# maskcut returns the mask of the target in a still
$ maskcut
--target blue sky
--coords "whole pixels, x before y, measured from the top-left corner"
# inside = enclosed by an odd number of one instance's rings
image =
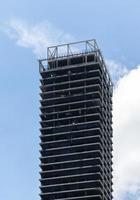
[[[138,126],[136,130],[134,129],[139,123],[139,115],[140,108],[139,103],[140,97],[135,93],[133,94],[138,97],[133,99],[129,92],[135,88],[138,90],[140,75],[139,65],[140,61],[140,1],[136,0],[119,0],[115,1],[109,0],[67,0],[42,0],[38,1],[28,0],[21,1],[13,0],[6,0],[1,2],[0,9],[0,91],[0,108],[1,112],[0,123],[0,155],[1,159],[0,172],[0,199],[5,200],[38,200],[39,186],[39,133],[39,81],[38,58],[45,56],[47,46],[65,42],[96,38],[99,45],[104,55],[106,61],[114,79],[119,80],[116,84],[114,99],[114,122],[116,122],[114,126],[115,133],[114,142],[116,146],[115,154],[120,156],[114,156],[116,165],[115,170],[119,171],[120,175],[116,174],[115,182],[116,196],[119,194],[121,200],[129,199],[134,199],[139,200],[140,171],[136,166],[140,167],[140,162],[134,158],[140,153],[138,139],[140,136],[138,135],[140,127]],[[133,155],[128,160],[124,160],[128,156],[121,157],[124,146]],[[129,133],[128,142],[123,143],[125,134],[123,133]],[[136,139],[132,144],[134,145],[129,145],[132,138],[132,133]],[[125,113],[129,116],[133,116],[133,119],[126,117]],[[116,183],[120,183],[121,189]],[[128,163],[132,160],[134,164]],[[117,120],[122,116],[121,121]],[[128,178],[124,180],[123,176]],[[134,176],[135,180],[131,181]]]

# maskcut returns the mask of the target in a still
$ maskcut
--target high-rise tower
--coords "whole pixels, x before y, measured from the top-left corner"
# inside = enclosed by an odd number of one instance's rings
[[[47,59],[41,60],[39,62],[41,78],[41,130],[41,144],[41,155],[40,159],[41,175],[41,193],[40,195],[42,200],[111,200],[112,198],[112,85],[109,74],[100,51],[95,40],[86,41],[55,46],[48,48],[48,55]]]

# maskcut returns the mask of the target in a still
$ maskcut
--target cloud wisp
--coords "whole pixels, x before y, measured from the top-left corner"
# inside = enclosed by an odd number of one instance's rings
[[[64,32],[58,29],[54,28],[52,24],[48,22],[43,22],[36,24],[30,24],[22,20],[15,19],[11,19],[9,22],[5,23],[2,29],[7,34],[9,38],[15,40],[16,44],[19,46],[32,49],[33,52],[38,58],[46,56],[46,49],[47,47],[52,45],[56,45],[59,43],[63,43],[74,40],[73,39],[73,37],[71,35]]]
[[[128,73],[128,68],[124,65],[120,63],[110,59],[106,59],[105,61],[111,76],[114,83],[115,84],[116,84],[118,80],[122,78],[122,77]]]
[[[113,119],[114,137],[113,136],[114,145],[114,198],[116,200],[121,200],[128,199],[127,196],[130,199],[140,200],[140,135],[140,94],[139,90],[140,80],[140,66],[138,66],[134,69],[130,70],[125,66],[119,63],[112,60],[105,60],[113,80],[115,84],[114,90],[113,101]],[[69,34],[63,32],[58,29],[54,28],[49,22],[44,22],[37,24],[30,24],[25,22],[21,20],[13,19],[8,22],[3,28],[3,29],[10,39],[15,40],[16,44],[22,47],[30,48],[33,52],[38,58],[46,56],[46,47],[60,43],[70,42],[74,38]]]

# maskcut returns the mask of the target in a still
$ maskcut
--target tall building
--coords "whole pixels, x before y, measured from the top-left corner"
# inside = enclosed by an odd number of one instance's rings
[[[40,181],[41,183],[40,192],[41,200],[111,200],[112,198],[112,83],[103,58],[95,40],[89,40],[80,42],[49,47],[47,59],[40,60],[39,63],[41,78],[41,108],[41,130],[41,144],[41,158],[40,156],[41,177]]]

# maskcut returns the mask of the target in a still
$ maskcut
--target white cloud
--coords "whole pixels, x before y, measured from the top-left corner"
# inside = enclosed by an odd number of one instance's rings
[[[114,139],[114,195],[116,200],[121,200],[125,199],[126,194],[130,194],[128,195],[133,197],[131,199],[140,200],[140,94],[139,90],[140,82],[140,65],[138,67],[130,71],[120,79],[117,83],[114,91],[113,104],[113,115]]]
[[[43,57],[46,56],[47,47],[53,45],[57,45],[58,43],[62,43],[67,42],[73,40],[73,37],[69,34],[65,33],[62,31],[53,27],[51,23],[47,22],[44,22],[36,24],[31,24],[27,23],[22,20],[14,19],[12,19],[3,26],[3,31],[7,34],[10,39],[14,39],[15,40],[17,45],[27,48],[31,48],[34,53],[39,57]]]

